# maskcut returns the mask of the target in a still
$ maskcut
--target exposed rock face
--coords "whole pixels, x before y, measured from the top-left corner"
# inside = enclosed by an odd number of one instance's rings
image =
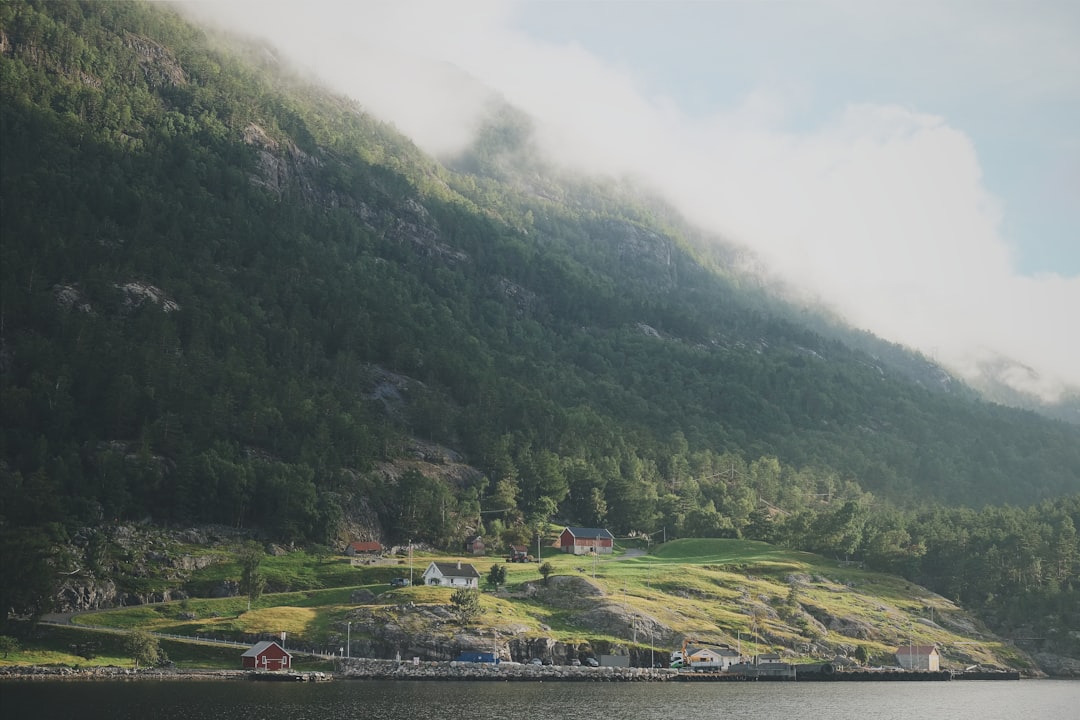
[[[320,198],[311,177],[313,171],[322,165],[322,161],[304,152],[292,142],[287,142],[284,146],[269,136],[262,127],[254,123],[249,123],[242,132],[242,138],[245,143],[256,148],[258,171],[250,177],[252,183],[269,190],[279,197],[295,190],[306,202],[317,202]],[[335,200],[322,204],[338,205]]]
[[[180,589],[165,590],[157,592],[139,593],[129,593],[120,591],[112,580],[101,581],[91,578],[74,578],[63,582],[54,597],[54,607],[62,612],[79,612],[187,599],[189,594]]]
[[[76,286],[61,284],[57,284],[53,286],[53,292],[58,306],[68,310],[75,310],[79,312],[86,313],[92,312],[92,307],[80,290]]]
[[[819,635],[828,635],[830,631],[847,637],[869,640],[880,640],[880,634],[878,630],[868,623],[856,618],[845,616],[834,615],[824,608],[807,603],[802,603],[802,607],[815,621]]]
[[[230,528],[196,528],[171,532],[143,526],[103,524],[99,526],[84,528],[72,534],[71,545],[66,549],[74,567],[64,578],[53,597],[54,610],[61,613],[76,612],[186,599],[190,595],[182,587],[191,574],[219,561],[220,556],[177,551],[179,545],[209,545],[235,538],[238,532]],[[159,578],[160,585],[157,589],[133,591],[127,590],[113,578],[125,577]],[[237,588],[221,587],[219,596],[237,595]]]
[[[499,278],[496,283],[499,292],[516,306],[516,313],[518,317],[532,315],[539,304],[539,298],[535,293],[506,278]]]
[[[483,631],[461,626],[449,606],[406,604],[394,607],[372,606],[355,608],[346,619],[351,623],[352,655],[382,658],[420,658],[427,661],[453,660],[464,651],[496,652],[502,660],[524,662],[536,658],[559,665],[569,665],[572,660],[600,654],[629,654],[631,649],[604,641],[589,643],[564,643],[545,636],[536,636],[525,626],[511,623]],[[607,610],[611,624],[632,633],[634,617],[614,608]],[[648,623],[657,623],[653,618],[639,618],[639,631],[644,639]],[[343,621],[336,629],[338,635],[332,642],[345,641],[346,629]],[[663,627],[664,638],[672,637],[670,631]],[[590,625],[589,630],[603,631]],[[655,633],[659,643],[660,633]]]
[[[1041,670],[1051,677],[1066,678],[1080,678],[1080,660],[1047,652],[1037,652],[1032,655]]]
[[[546,580],[527,582],[522,585],[523,591],[527,597],[533,597],[545,604],[556,607],[570,609],[591,607],[596,599],[604,596],[604,591],[586,577],[558,575],[552,575]]]
[[[593,632],[618,637],[636,638],[641,642],[650,642],[661,645],[674,645],[677,641],[677,635],[654,618],[639,611],[631,609],[617,602],[601,601],[590,609],[578,614],[575,618],[576,624]]]
[[[163,311],[167,313],[181,310],[180,305],[168,297],[164,291],[152,285],[136,281],[121,284],[113,285],[123,293],[123,308],[128,311],[136,309],[148,301],[161,307]]]
[[[65,580],[54,598],[54,605],[63,612],[74,612],[113,607],[117,605],[118,594],[115,584],[111,581],[98,581],[94,579],[86,579],[76,580]]]
[[[124,44],[133,49],[138,57],[139,65],[147,82],[153,87],[186,84],[187,80],[185,73],[179,63],[169,50],[155,41],[143,36],[130,33],[125,33]]]
[[[604,239],[617,246],[620,261],[618,270],[621,279],[629,279],[657,290],[670,290],[678,286],[678,276],[676,267],[672,260],[673,244],[671,240],[645,228],[627,221],[617,220],[607,220],[602,225],[599,239]]]

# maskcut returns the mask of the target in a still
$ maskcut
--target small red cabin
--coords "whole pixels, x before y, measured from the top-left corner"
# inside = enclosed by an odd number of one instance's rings
[[[275,641],[261,641],[242,654],[242,667],[246,669],[273,670],[287,670],[291,668],[291,655]]]

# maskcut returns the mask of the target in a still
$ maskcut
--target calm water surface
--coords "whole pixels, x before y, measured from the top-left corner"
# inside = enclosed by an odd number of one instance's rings
[[[851,720],[1073,720],[1080,719],[1080,681],[1029,680],[1016,682],[838,683],[787,683],[649,684],[341,681],[319,684],[172,681],[156,682],[0,682],[0,715],[6,720],[218,720],[397,720],[417,718],[456,720],[530,720],[602,718],[620,720],[699,720],[703,718]]]

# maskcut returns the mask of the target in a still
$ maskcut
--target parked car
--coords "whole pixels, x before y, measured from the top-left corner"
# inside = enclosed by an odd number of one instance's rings
[[[590,667],[599,667],[599,662],[596,658],[592,657],[587,657],[585,663]]]
[[[571,660],[571,666],[581,666],[581,662],[579,659],[575,658]]]
[[[390,584],[393,587],[406,587],[410,585],[410,580],[407,578],[401,577],[398,577],[391,579]]]
[[[543,665],[543,661],[539,658],[533,658],[529,661],[531,665]]]

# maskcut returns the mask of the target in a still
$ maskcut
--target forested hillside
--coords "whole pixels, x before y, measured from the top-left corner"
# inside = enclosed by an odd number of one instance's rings
[[[979,400],[935,367],[917,382],[896,363],[820,335],[795,321],[798,315],[725,264],[727,255],[650,200],[609,183],[548,177],[527,156],[528,121],[508,109],[495,116],[470,153],[446,167],[356,105],[304,82],[278,61],[273,49],[237,43],[228,49],[163,6],[121,2],[10,2],[0,4],[0,95],[2,526],[8,553],[29,578],[67,528],[114,519],[226,524],[258,530],[279,541],[333,544],[356,513],[374,515],[381,540],[451,546],[473,531],[526,539],[547,520],[669,535],[742,535],[811,546],[822,552],[872,557],[915,578],[939,572],[934,553],[965,552],[978,531],[934,549],[946,523],[984,524],[988,512],[1009,514],[1017,534],[985,538],[1001,558],[998,570],[1025,591],[1074,579],[1080,467],[1080,428]],[[387,476],[381,464],[415,457],[422,446],[427,461],[471,466],[449,480],[416,470]],[[985,602],[985,572],[954,591]],[[961,510],[1007,503],[1039,510]],[[1023,534],[1026,556],[1001,550]],[[1033,556],[1039,573],[1018,569]]]

